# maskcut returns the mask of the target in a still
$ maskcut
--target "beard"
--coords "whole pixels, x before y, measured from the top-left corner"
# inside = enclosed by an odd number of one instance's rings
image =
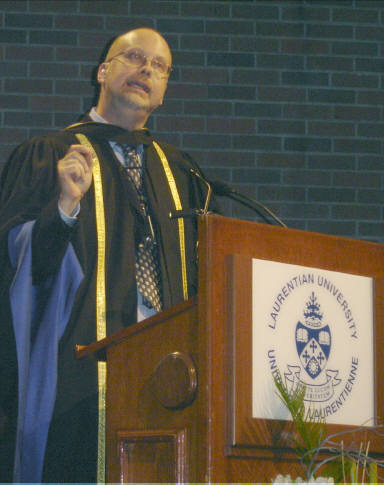
[[[138,93],[132,92],[128,90],[120,93],[116,96],[115,94],[115,101],[119,104],[122,109],[126,108],[130,109],[134,111],[141,111],[149,115],[159,104],[155,106],[151,104],[150,98],[143,97]]]
[[[137,111],[142,111],[148,114],[150,114],[155,108],[150,106],[149,103],[140,103],[133,99],[129,99],[124,98],[124,103],[122,103],[122,105],[132,110]]]
[[[124,127],[136,126],[143,127],[151,113],[161,104],[161,99],[155,106],[149,96],[144,96],[139,93],[133,92],[127,89],[119,90],[105,89],[101,91],[98,103],[100,109],[100,113],[108,122]]]

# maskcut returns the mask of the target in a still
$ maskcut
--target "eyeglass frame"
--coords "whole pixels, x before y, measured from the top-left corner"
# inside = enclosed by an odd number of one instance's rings
[[[124,50],[103,62],[108,63],[116,59],[126,65],[128,64],[134,67],[141,68],[147,64],[148,62],[154,71],[160,78],[165,79],[169,78],[170,75],[173,70],[172,66],[164,63],[167,69],[167,71],[163,74],[153,67],[152,63],[154,59],[162,59],[154,55],[150,60],[144,52],[137,48],[132,48]],[[139,65],[128,62],[130,61],[125,57],[126,61],[119,59],[119,55],[120,56],[131,51],[138,53],[142,57],[144,62]]]

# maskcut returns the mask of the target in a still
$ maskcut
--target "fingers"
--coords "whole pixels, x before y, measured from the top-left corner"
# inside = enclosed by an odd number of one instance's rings
[[[92,154],[91,150],[87,147],[83,145],[77,144],[79,145],[71,145],[68,150],[66,156],[70,154],[80,154],[86,162],[87,166],[91,169],[92,169]]]
[[[59,162],[61,167],[78,167],[82,173],[87,173],[92,170],[92,154],[90,149],[82,145],[71,145],[66,154]]]
[[[71,145],[64,157],[58,162],[58,170],[59,180],[70,177],[75,182],[84,179],[92,173],[92,157],[90,149],[82,145]]]
[[[82,145],[71,145],[64,157],[58,161],[57,169],[58,173],[58,180],[60,188],[60,198],[61,202],[70,205],[76,204],[88,190],[91,184],[92,178],[92,155],[90,149]]]

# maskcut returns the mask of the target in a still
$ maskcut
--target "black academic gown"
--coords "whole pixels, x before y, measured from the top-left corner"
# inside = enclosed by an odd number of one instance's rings
[[[33,257],[32,271],[34,284],[39,284],[57,272],[70,241],[85,275],[77,292],[70,318],[59,345],[57,397],[48,438],[43,480],[49,482],[62,481],[92,482],[96,480],[97,436],[97,364],[91,359],[75,360],[73,348],[77,344],[86,345],[96,340],[95,307],[95,288],[97,253],[94,192],[92,186],[81,201],[81,208],[77,223],[72,228],[63,223],[57,210],[58,196],[56,165],[71,144],[78,143],[75,133],[85,133],[92,143],[101,162],[106,228],[106,279],[107,331],[108,335],[136,321],[137,295],[135,276],[135,241],[147,232],[147,224],[141,213],[136,196],[121,165],[113,154],[109,140],[123,141],[133,144],[143,143],[145,150],[144,181],[158,245],[162,280],[164,309],[183,300],[178,229],[177,219],[170,219],[169,214],[175,207],[161,163],[152,143],[152,137],[147,130],[129,133],[119,127],[89,122],[53,134],[32,139],[17,149],[3,171],[2,182],[0,222],[0,257],[4,271],[1,285],[0,342],[0,377],[3,390],[0,404],[0,461],[9,460],[14,440],[17,377],[14,340],[7,292],[13,273],[7,254],[7,237],[11,228],[30,220],[36,220],[32,239]],[[177,185],[184,210],[200,208],[204,205],[205,189],[190,169],[200,170],[189,157],[170,145],[158,142],[165,153]],[[185,218],[185,231],[188,295],[193,296],[197,290],[197,268],[196,253],[197,231],[195,218]],[[13,465],[8,461],[0,470],[0,481],[12,480],[9,470]]]

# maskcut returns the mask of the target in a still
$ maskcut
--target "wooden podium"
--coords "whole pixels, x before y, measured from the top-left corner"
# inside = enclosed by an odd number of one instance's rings
[[[378,244],[208,215],[199,219],[199,298],[189,300],[79,351],[79,357],[93,355],[108,362],[107,395],[107,482],[269,482],[278,474],[303,475],[301,467],[284,437],[285,421],[252,418],[251,405],[252,374],[251,259],[255,258],[366,276],[374,279],[375,340],[377,350],[383,346],[384,292],[384,246]],[[376,424],[384,414],[383,392],[379,392],[384,379],[384,362],[378,350],[375,358]],[[372,436],[371,450],[382,454],[383,446]],[[331,432],[349,428],[341,425],[328,425]],[[367,427],[362,434],[362,439],[370,435]]]

